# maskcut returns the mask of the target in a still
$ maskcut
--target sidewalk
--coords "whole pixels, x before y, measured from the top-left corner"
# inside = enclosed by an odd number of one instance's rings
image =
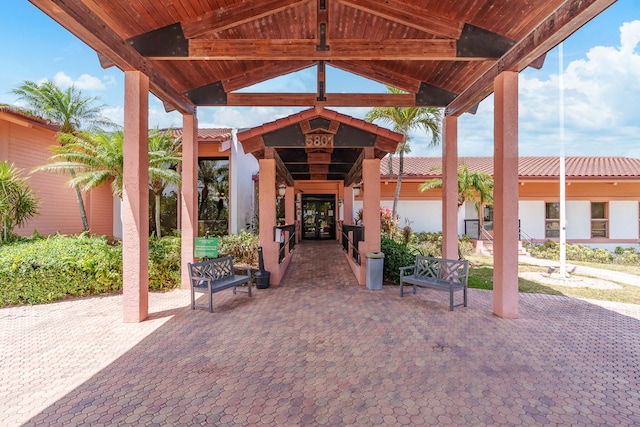
[[[567,265],[567,269],[569,270],[575,267],[573,274],[585,276],[590,276],[635,286],[640,286],[640,276],[638,276],[626,273],[584,266],[575,265],[568,262]],[[525,264],[541,266],[559,266],[559,261],[535,258],[530,256],[519,256],[519,262]]]

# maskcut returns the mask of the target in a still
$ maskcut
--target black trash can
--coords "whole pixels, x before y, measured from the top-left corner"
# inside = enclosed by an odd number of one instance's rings
[[[269,288],[270,284],[270,272],[265,271],[262,251],[262,247],[258,247],[259,267],[259,271],[255,273],[256,283],[256,289],[264,289]]]

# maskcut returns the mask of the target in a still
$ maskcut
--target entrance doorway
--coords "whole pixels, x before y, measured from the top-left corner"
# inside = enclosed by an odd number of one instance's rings
[[[335,196],[331,195],[303,195],[302,201],[303,207],[303,239],[335,239],[335,234],[336,230],[335,223],[335,218],[336,214],[335,207]]]

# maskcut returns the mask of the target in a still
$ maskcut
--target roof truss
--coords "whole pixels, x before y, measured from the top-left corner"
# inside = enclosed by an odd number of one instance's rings
[[[96,50],[104,67],[115,65],[125,71],[140,70],[149,77],[152,93],[181,112],[194,113],[196,105],[371,106],[442,106],[449,115],[458,115],[471,110],[491,92],[494,78],[503,70],[520,71],[530,65],[540,67],[545,53],[616,0],[543,0],[522,3],[522,10],[488,6],[489,0],[450,2],[446,8],[438,2],[426,6],[420,1],[384,0],[237,0],[202,2],[194,0],[183,0],[183,8],[146,0],[29,0]],[[239,93],[235,91],[286,73],[306,68],[319,63],[317,93],[295,94],[280,93],[266,94]],[[327,94],[324,63],[406,91],[407,95],[371,94]],[[182,70],[180,77],[172,74]]]

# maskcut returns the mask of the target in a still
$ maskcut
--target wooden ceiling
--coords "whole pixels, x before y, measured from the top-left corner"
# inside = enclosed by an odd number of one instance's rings
[[[167,108],[193,114],[196,106],[247,105],[302,106],[445,106],[447,115],[458,115],[471,110],[492,91],[494,77],[504,70],[520,71],[528,66],[541,66],[545,53],[616,0],[245,0],[29,0],[97,51],[103,67],[117,66],[123,70],[140,70],[149,76],[152,92],[166,103]],[[325,68],[326,64],[404,90],[408,94],[356,94],[326,93]],[[316,66],[318,85],[316,93],[245,93],[238,90],[281,75]]]

